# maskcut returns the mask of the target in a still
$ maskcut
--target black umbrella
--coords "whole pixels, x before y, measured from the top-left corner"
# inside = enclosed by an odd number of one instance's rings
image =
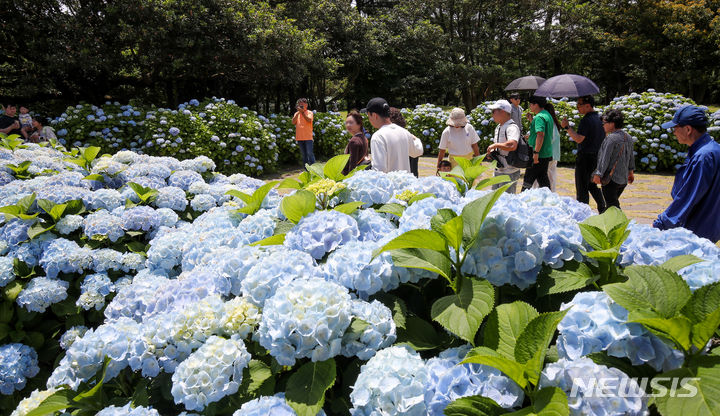
[[[583,76],[572,74],[563,74],[551,78],[545,81],[535,92],[535,96],[554,97],[581,97],[598,93],[599,89],[593,81]]]
[[[530,91],[535,90],[546,81],[544,78],[536,76],[525,76],[516,79],[511,82],[505,89],[505,91]]]

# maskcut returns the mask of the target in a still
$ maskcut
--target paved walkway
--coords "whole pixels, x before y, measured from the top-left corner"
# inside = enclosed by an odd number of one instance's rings
[[[637,173],[635,177],[635,182],[627,187],[620,199],[621,207],[628,217],[640,223],[650,224],[671,202],[670,193],[674,177],[670,174],[649,174]],[[574,172],[573,167],[558,167],[558,194],[575,197]],[[436,158],[424,157],[420,161],[420,176],[428,176],[435,175]],[[302,171],[298,168],[283,171],[268,177],[267,179],[292,177],[297,175]],[[596,209],[595,202],[591,199],[590,205]]]

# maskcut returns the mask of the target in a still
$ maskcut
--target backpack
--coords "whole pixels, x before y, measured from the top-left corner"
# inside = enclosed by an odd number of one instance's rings
[[[518,140],[517,148],[513,151],[509,151],[507,156],[505,158],[507,165],[517,168],[527,168],[533,166],[533,152],[524,136],[521,134]]]

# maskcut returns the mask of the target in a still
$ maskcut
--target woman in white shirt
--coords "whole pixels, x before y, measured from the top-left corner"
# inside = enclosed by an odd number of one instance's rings
[[[454,168],[457,164],[454,158],[459,157],[470,159],[481,154],[478,145],[479,137],[472,125],[468,121],[462,108],[453,108],[447,121],[448,127],[446,127],[441,136],[439,147],[437,166],[439,170],[441,161],[443,160],[446,152],[449,153],[450,162]]]

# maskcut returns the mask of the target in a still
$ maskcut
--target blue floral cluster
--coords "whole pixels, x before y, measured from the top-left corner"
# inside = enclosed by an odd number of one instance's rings
[[[39,372],[37,352],[29,346],[18,343],[11,343],[0,345],[0,393],[6,395],[12,394],[16,390],[20,390],[24,388],[28,379],[33,377]]]
[[[142,406],[132,407],[130,403],[129,403],[121,407],[118,407],[114,405],[109,406],[99,411],[95,416],[160,416],[158,411],[150,407],[146,407]]]
[[[77,300],[76,305],[86,310],[94,309],[97,310],[101,310],[104,305],[105,307],[105,298],[116,289],[107,274],[103,273],[97,273],[95,274],[87,275],[80,286],[81,293]]]
[[[275,416],[296,416],[295,412],[286,402],[284,393],[279,393],[273,396],[264,396],[254,399],[243,404],[240,409],[234,412],[232,416],[266,416],[270,415]],[[326,416],[325,412],[321,410],[316,416]]]
[[[347,243],[358,239],[359,233],[357,222],[350,216],[332,209],[331,211],[316,211],[301,219],[299,223],[286,235],[285,246],[289,248],[307,252],[315,259],[321,259],[328,253]]]
[[[16,299],[17,304],[25,308],[29,311],[42,313],[53,304],[60,302],[67,298],[67,290],[69,286],[68,282],[63,280],[41,276],[33,279],[23,288]]]

